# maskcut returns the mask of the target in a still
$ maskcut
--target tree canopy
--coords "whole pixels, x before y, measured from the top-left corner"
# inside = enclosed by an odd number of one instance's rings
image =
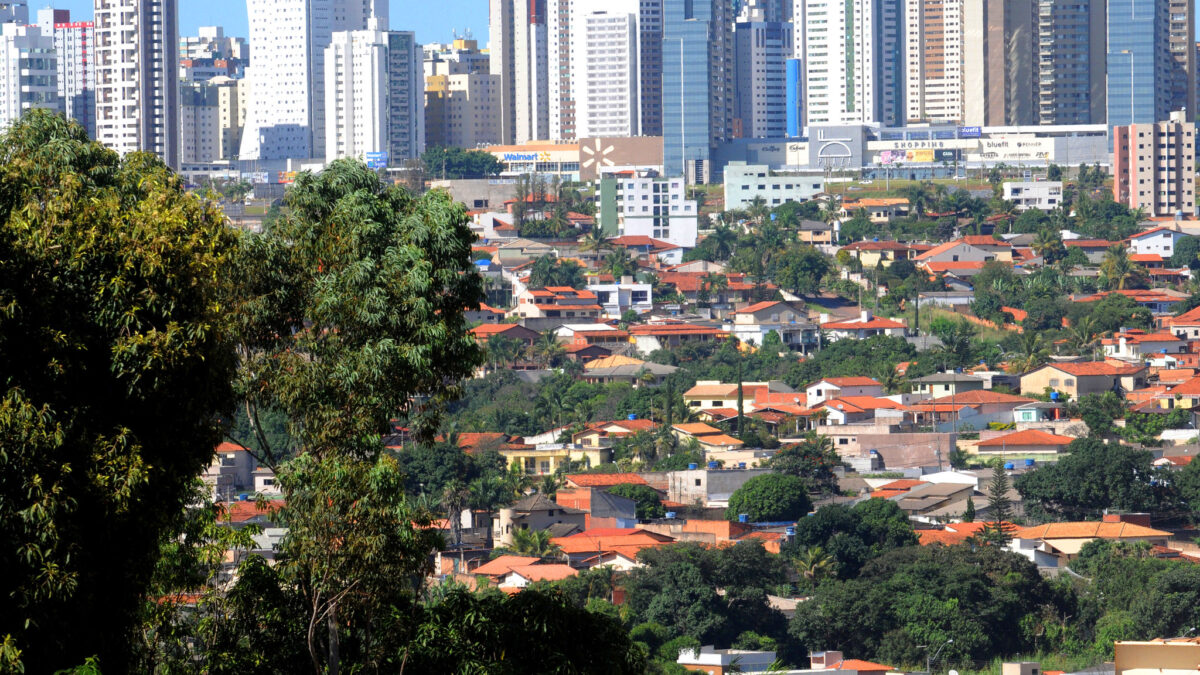
[[[726,517],[731,520],[736,520],[742,514],[747,515],[750,522],[774,522],[798,520],[812,509],[812,502],[807,493],[807,482],[796,476],[784,474],[764,474],[749,479],[730,496]]]

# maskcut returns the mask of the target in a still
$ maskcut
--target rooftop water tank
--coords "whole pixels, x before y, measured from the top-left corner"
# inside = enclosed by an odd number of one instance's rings
[[[1008,462],[1004,463],[1004,469],[1006,470],[1010,470],[1014,469],[1014,464],[1011,462]]]
[[[665,513],[665,518],[668,519],[675,519],[676,517],[676,512],[672,511],[669,511]]]
[[[747,523],[748,521],[748,514],[738,514],[738,522],[741,523]]]
[[[1031,458],[1024,459],[1024,463],[1026,467],[1031,467],[1035,465],[1035,460]]]
[[[698,467],[697,463],[689,463],[688,465],[688,469],[691,470],[696,470]]]
[[[627,414],[627,419],[631,421],[636,420],[637,418],[636,414],[629,414],[628,416]]]
[[[715,469],[719,468],[719,463],[716,461],[709,461],[707,464],[708,469]]]

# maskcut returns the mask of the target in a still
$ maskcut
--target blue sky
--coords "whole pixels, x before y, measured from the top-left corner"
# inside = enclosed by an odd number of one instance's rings
[[[461,32],[469,28],[482,43],[486,43],[488,12],[488,0],[390,0],[390,28],[397,30],[414,30],[420,43],[450,41],[454,30]],[[196,28],[202,25],[222,25],[228,35],[247,36],[247,17],[245,0],[179,0],[179,25],[181,35],[195,34]],[[74,20],[89,20],[93,13],[93,0],[29,0],[30,14],[47,5],[70,10]]]

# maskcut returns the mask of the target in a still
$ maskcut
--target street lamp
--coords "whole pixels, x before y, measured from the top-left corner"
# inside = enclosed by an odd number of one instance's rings
[[[926,659],[927,665],[926,672],[932,675],[931,664],[940,654],[943,649],[950,644],[953,643],[953,638],[948,638],[931,656],[929,652],[930,645],[918,645],[919,648],[924,648],[926,651]]]

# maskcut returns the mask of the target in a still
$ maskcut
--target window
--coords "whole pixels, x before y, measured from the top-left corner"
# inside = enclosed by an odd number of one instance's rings
[[[845,438],[839,438],[838,440],[838,444],[841,445],[848,445],[849,443],[849,439]]]
[[[1059,379],[1055,378],[1051,378],[1049,381],[1049,386],[1054,387],[1060,386],[1059,385]]]
[[[701,485],[701,479],[695,479],[695,485],[696,487],[700,487]]]

